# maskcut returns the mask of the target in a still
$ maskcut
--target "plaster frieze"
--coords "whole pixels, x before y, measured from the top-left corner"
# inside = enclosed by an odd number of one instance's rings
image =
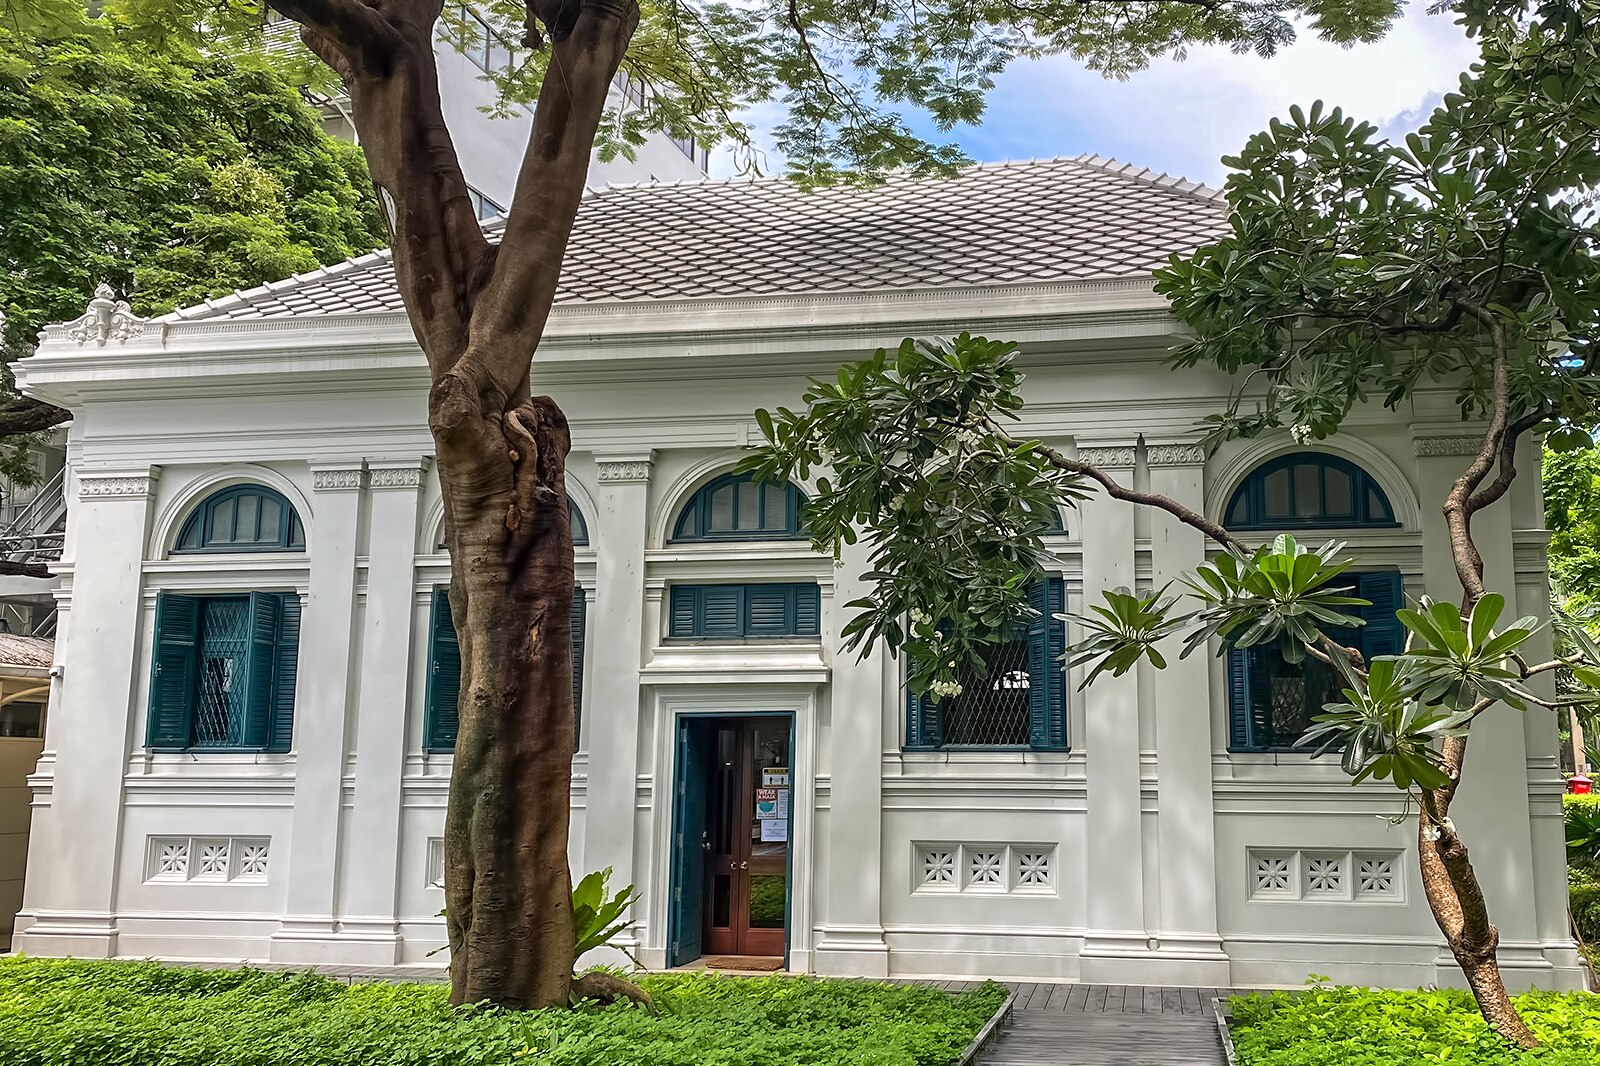
[[[358,490],[362,487],[366,469],[360,466],[338,466],[334,467],[312,467],[314,491],[347,491]]]
[[[384,464],[369,462],[368,483],[371,489],[417,489],[421,487],[424,473],[428,465],[428,459]]]
[[[1080,446],[1077,450],[1077,457],[1080,461],[1102,468],[1133,468],[1136,464],[1136,448],[1132,445],[1124,446]]]
[[[1419,437],[1413,440],[1414,454],[1418,457],[1476,456],[1482,450],[1484,438],[1480,436],[1438,436],[1436,437]]]
[[[1181,444],[1147,444],[1146,449],[1147,462],[1149,466],[1194,466],[1203,465],[1205,461],[1205,450],[1198,444],[1179,443]]]
[[[648,457],[632,457],[625,459],[596,459],[597,481],[605,483],[641,483],[650,481],[654,461]]]
[[[80,475],[78,479],[78,494],[80,499],[92,499],[126,497],[143,497],[151,494],[155,478],[152,474],[137,475]]]

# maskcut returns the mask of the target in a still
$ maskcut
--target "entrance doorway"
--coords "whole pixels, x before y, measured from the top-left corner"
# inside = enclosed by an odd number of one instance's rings
[[[792,715],[740,717],[682,717],[679,722],[675,824],[673,838],[673,877],[670,965],[683,965],[703,956],[734,956],[780,959],[786,957],[790,870]]]

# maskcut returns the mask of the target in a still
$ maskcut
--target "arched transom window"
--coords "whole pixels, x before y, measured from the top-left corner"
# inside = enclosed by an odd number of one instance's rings
[[[261,485],[245,484],[223,489],[204,498],[183,525],[173,549],[174,553],[292,551],[303,551],[306,545],[302,522],[294,507],[281,493]]]
[[[1378,483],[1364,470],[1341,457],[1319,453],[1298,453],[1275,458],[1256,468],[1236,490],[1225,512],[1225,527],[1234,530],[1276,530],[1306,528],[1390,527],[1397,525],[1392,506]]]
[[[746,474],[728,474],[715,479],[696,492],[679,514],[671,538],[674,542],[714,540],[791,539],[800,538],[800,512],[804,496],[792,483],[783,485],[759,483]]]

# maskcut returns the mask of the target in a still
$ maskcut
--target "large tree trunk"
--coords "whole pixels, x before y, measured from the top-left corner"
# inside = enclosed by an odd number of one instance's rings
[[[430,420],[439,448],[439,471],[445,500],[447,540],[453,562],[451,602],[461,648],[460,720],[445,828],[446,902],[453,1003],[489,1001],[514,1009],[567,1004],[574,962],[574,934],[567,852],[573,731],[570,607],[575,578],[563,465],[570,443],[565,419],[553,401],[541,396],[508,412],[480,411],[475,397],[448,379],[433,391]]]
[[[609,89],[638,21],[637,0],[527,0],[527,46],[549,45],[548,65],[509,217],[498,249],[484,239],[442,112],[433,48],[442,0],[269,0],[275,8],[302,24],[302,38],[345,82],[372,179],[389,220],[396,280],[432,379],[429,412],[445,506],[445,536],[453,567],[450,599],[462,656],[460,722],[445,830],[446,911],[454,1003],[487,1002],[514,1009],[568,1005],[575,949],[567,848],[573,730],[570,615],[574,566],[563,468],[570,441],[565,418],[551,398],[530,396],[531,363],[549,315]]]
[[[1483,1017],[1501,1035],[1523,1048],[1534,1048],[1540,1043],[1512,1005],[1497,962],[1499,932],[1489,919],[1485,898],[1472,866],[1466,846],[1449,822],[1448,811],[1455,789],[1455,777],[1445,789],[1429,791],[1419,821],[1419,859],[1425,895],[1437,923],[1463,973]],[[1448,740],[1446,758],[1458,767],[1465,754],[1465,737]]]

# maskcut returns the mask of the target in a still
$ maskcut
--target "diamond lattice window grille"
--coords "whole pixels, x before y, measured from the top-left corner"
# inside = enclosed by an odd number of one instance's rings
[[[1343,856],[1313,855],[1305,858],[1306,895],[1323,896],[1343,896],[1345,891],[1345,861]]]
[[[939,849],[923,849],[920,860],[921,885],[925,887],[954,887],[956,883],[956,856],[953,850]]]
[[[968,883],[974,886],[1000,887],[1003,883],[1004,852],[992,850],[972,850],[967,853]]]
[[[200,676],[194,716],[194,747],[243,747],[248,687],[246,665],[249,646],[249,599],[210,598],[204,601],[200,656]]]
[[[1020,887],[1041,888],[1049,886],[1051,877],[1051,851],[1025,850],[1017,854],[1015,883]]]
[[[944,700],[940,707],[943,743],[947,746],[1026,746],[1029,742],[1030,699],[1031,681],[1028,669],[1028,640],[1025,630],[1015,632],[1004,642],[990,646],[983,654],[987,668],[981,676],[965,670],[958,679],[962,685],[962,694]]]
[[[1385,897],[1392,898],[1398,895],[1398,880],[1395,857],[1391,856],[1359,855],[1356,861],[1356,893],[1358,897]]]

